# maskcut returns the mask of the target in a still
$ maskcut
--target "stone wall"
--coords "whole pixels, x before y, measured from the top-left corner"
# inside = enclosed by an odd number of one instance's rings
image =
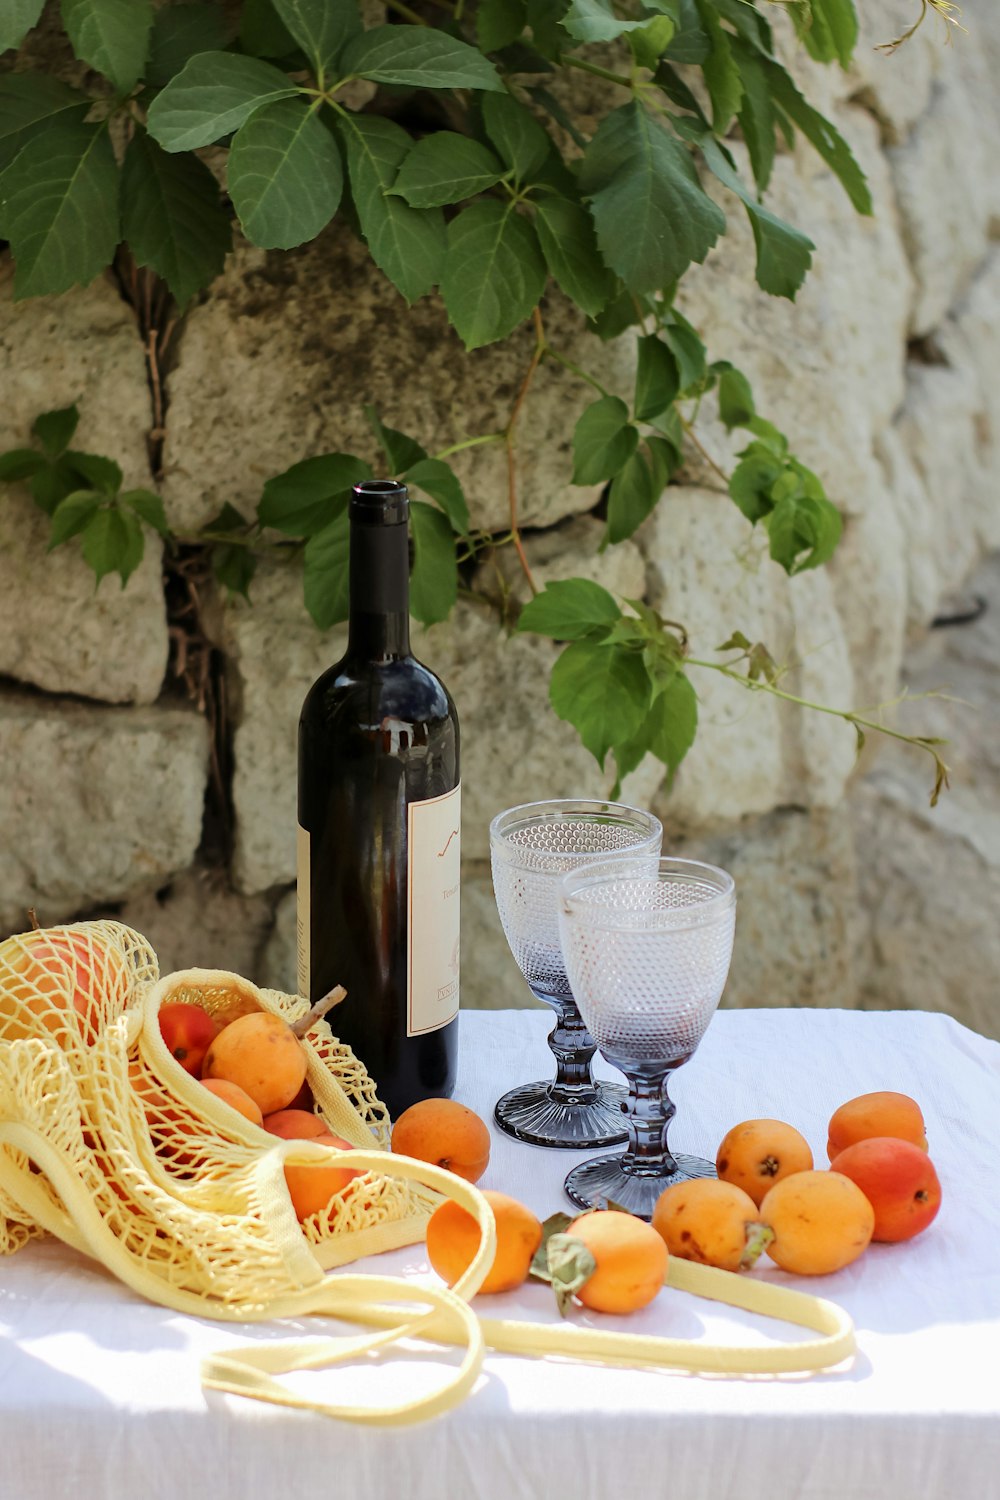
[[[741,917],[727,1004],[943,1008],[987,1034],[1000,1035],[993,981],[1000,961],[1000,756],[995,729],[1000,601],[1000,351],[1000,103],[992,82],[1000,62],[1000,17],[988,7],[968,7],[969,35],[946,48],[933,22],[890,60],[872,49],[911,15],[911,0],[884,0],[848,74],[796,61],[806,92],[835,117],[870,176],[877,214],[858,219],[817,155],[804,147],[778,159],[773,204],[816,240],[816,265],[795,305],[767,298],[753,286],[751,232],[728,204],[733,233],[688,280],[683,305],[716,356],[734,359],[753,379],[759,407],[779,424],[846,514],[845,540],[829,568],[790,581],[775,568],[698,453],[633,541],[601,553],[596,491],[569,486],[567,410],[583,407],[582,388],[564,368],[544,364],[523,414],[518,465],[528,552],[538,581],[583,573],[687,623],[695,655],[707,655],[736,627],[794,666],[782,685],[820,703],[861,708],[911,695],[887,720],[948,737],[953,787],[932,810],[930,760],[872,735],[859,764],[850,727],[701,674],[699,739],[669,793],[651,760],[627,778],[624,795],[661,813],[670,847],[725,863],[739,880]],[[287,988],[293,983],[295,728],[301,697],[341,644],[308,621],[294,569],[263,565],[248,604],[195,589],[217,691],[212,719],[178,676],[176,601],[158,542],[124,590],[110,578],[98,590],[74,543],[47,556],[44,522],[25,495],[0,495],[0,737],[7,790],[0,804],[0,932],[22,929],[30,906],[46,921],[114,911],[152,938],[166,967],[221,965]],[[531,331],[467,357],[432,299],[409,310],[338,225],[301,252],[275,256],[244,246],[182,325],[169,375],[161,489],[174,528],[190,532],[229,502],[250,516],[266,477],[317,451],[371,451],[362,403],[435,448],[502,424],[531,349]],[[498,926],[489,881],[487,823],[515,800],[606,792],[611,783],[546,704],[552,643],[506,636],[487,609],[462,601],[449,622],[419,633],[415,649],[447,679],[462,713],[465,797],[463,1002],[488,1008],[528,1002]],[[131,483],[151,484],[146,440],[152,421],[143,353],[132,312],[110,278],[61,298],[14,304],[9,263],[0,255],[0,451],[23,443],[38,411],[77,401],[81,446],[116,457]],[[504,527],[507,489],[498,447],[464,453],[460,470],[479,526]],[[574,310],[552,297],[545,310],[549,338],[569,359],[591,357]],[[605,384],[627,391],[635,363],[628,335],[603,350]],[[728,464],[736,447],[706,405],[701,433],[709,458]]]

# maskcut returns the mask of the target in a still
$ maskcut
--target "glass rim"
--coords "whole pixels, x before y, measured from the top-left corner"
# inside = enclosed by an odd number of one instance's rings
[[[586,798],[545,799],[516,805],[503,810],[492,818],[489,825],[489,839],[491,847],[510,851],[519,847],[510,843],[507,835],[514,830],[567,819],[588,820],[598,825],[603,821],[610,824],[620,820],[620,814],[626,814],[638,824],[645,824],[646,834],[634,848],[639,849],[652,838],[662,841],[663,829],[661,821],[650,811],[610,799]],[[624,854],[634,850],[623,850]]]
[[[635,867],[635,851],[622,850],[601,859],[575,867],[560,878],[559,887],[561,914],[570,917],[586,912],[589,925],[599,928],[637,930],[655,930],[657,926],[675,931],[708,925],[736,906],[735,880],[729,872],[706,862],[671,856],[657,857],[655,873]],[[714,894],[688,907],[638,909],[626,906],[597,904],[575,899],[584,892],[604,884],[631,884],[659,881],[670,875],[715,887]],[[631,858],[633,869],[626,868]]]

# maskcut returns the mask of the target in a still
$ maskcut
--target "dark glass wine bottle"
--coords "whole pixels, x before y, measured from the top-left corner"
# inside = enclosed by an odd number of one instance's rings
[[[298,837],[298,990],[314,1002],[341,983],[348,995],[328,1017],[333,1030],[364,1063],[393,1119],[419,1098],[452,1094],[456,1078],[459,989],[460,816],[459,729],[454,703],[441,681],[410,654],[409,610],[408,490],[396,481],[366,481],[354,487],[350,501],[349,630],[346,654],[317,680],[305,698],[299,725]]]

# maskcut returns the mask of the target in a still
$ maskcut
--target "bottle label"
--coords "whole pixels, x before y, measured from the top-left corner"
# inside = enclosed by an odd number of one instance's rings
[[[297,994],[310,1000],[311,968],[310,939],[311,915],[311,859],[309,831],[297,825],[297,878],[296,901],[297,975]]]
[[[454,1019],[459,1008],[461,785],[441,796],[408,805],[408,910],[407,1036],[416,1036],[438,1029]]]

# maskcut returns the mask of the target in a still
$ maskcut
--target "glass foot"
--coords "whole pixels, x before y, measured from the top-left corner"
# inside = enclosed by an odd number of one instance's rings
[[[622,1170],[622,1156],[595,1158],[582,1163],[571,1171],[565,1180],[565,1190],[570,1199],[582,1209],[619,1207],[647,1221],[651,1219],[656,1202],[663,1191],[673,1184],[697,1178],[716,1177],[715,1165],[704,1158],[674,1153],[676,1170],[659,1175],[643,1175]]]
[[[601,1082],[580,1090],[580,1099],[572,1098],[572,1090],[560,1089],[561,1098],[556,1096],[554,1084],[542,1081],[520,1086],[505,1094],[496,1104],[494,1114],[497,1124],[508,1134],[523,1142],[535,1145],[578,1150],[622,1143],[628,1138],[624,1115],[627,1090],[618,1084]]]

